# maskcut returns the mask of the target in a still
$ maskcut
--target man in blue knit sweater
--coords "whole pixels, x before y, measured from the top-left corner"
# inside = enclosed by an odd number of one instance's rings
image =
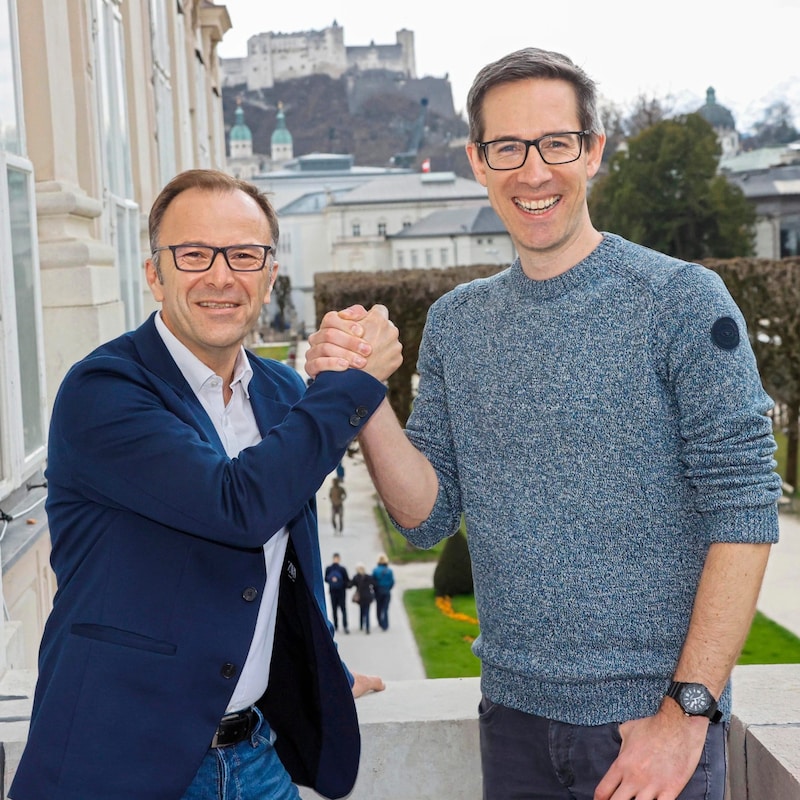
[[[426,547],[453,533],[465,515],[482,633],[473,647],[482,662],[480,724],[485,799],[538,798],[577,800],[723,800],[725,780],[725,740],[731,705],[729,677],[749,629],[771,544],[778,538],[777,510],[780,482],[774,471],[769,397],[763,391],[741,313],[716,274],[594,229],[587,210],[587,184],[599,168],[605,140],[593,81],[566,56],[527,48],[487,66],[478,74],[469,95],[469,162],[514,241],[519,258],[506,272],[456,288],[431,307],[419,355],[419,394],[404,432],[385,400],[359,436],[370,471],[389,512],[411,542]],[[373,342],[391,327],[385,307],[353,308],[326,316],[321,330],[312,336],[307,371],[364,367]]]

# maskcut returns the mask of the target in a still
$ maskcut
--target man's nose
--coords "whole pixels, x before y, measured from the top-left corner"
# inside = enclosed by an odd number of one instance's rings
[[[517,171],[520,178],[529,182],[538,183],[543,183],[551,177],[552,173],[552,167],[545,162],[537,148],[531,144],[528,150],[527,158],[524,163]]]
[[[221,250],[215,253],[210,266],[206,273],[207,280],[215,284],[226,283],[232,280],[232,272],[227,263],[225,256]]]

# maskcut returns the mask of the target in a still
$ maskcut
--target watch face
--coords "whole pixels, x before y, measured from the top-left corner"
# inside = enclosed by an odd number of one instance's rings
[[[687,713],[694,715],[701,714],[708,709],[711,703],[711,698],[705,687],[698,684],[688,684],[680,690],[680,701],[682,706]]]

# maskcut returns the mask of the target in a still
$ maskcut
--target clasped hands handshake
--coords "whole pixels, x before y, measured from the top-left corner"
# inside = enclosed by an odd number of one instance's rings
[[[381,381],[385,381],[402,364],[402,348],[397,327],[390,321],[387,308],[382,305],[374,305],[369,312],[362,306],[356,305],[344,310],[328,312],[323,319],[319,330],[309,337],[310,348],[306,354],[305,371],[313,379],[322,371],[343,371],[350,368],[361,369]],[[381,678],[354,672],[353,694],[357,698],[371,691],[382,691],[386,686]]]
[[[331,311],[324,316],[319,330],[308,337],[310,348],[306,354],[305,371],[313,379],[322,371],[343,371],[350,368],[361,369],[381,381],[385,381],[402,364],[402,348],[397,327],[390,321],[387,307],[376,303],[368,312],[362,305],[355,305],[341,311]]]

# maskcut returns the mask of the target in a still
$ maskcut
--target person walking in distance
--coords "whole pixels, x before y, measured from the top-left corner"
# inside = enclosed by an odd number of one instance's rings
[[[345,634],[349,634],[346,600],[346,591],[349,584],[349,576],[347,570],[340,562],[340,553],[333,553],[332,562],[325,570],[325,580],[329,587],[329,594],[335,631],[339,631],[339,613],[341,613],[343,630]]]
[[[762,387],[744,318],[717,273],[595,229],[589,214],[586,188],[601,166],[605,139],[594,80],[564,54],[526,47],[481,68],[468,94],[469,139],[466,148],[472,170],[513,240],[518,257],[505,271],[452,289],[430,307],[418,358],[418,391],[404,432],[386,401],[357,437],[371,476],[397,528],[416,546],[430,547],[466,523],[481,633],[472,647],[481,661],[480,741],[485,800],[654,800],[723,800],[726,780],[726,731],[731,712],[730,674],[749,631],[771,544],[777,540],[781,480],[775,471],[770,399]],[[358,354],[392,328],[380,309],[351,308],[326,314],[320,330],[311,336],[306,370],[361,368]]]
[[[381,629],[385,631],[389,628],[388,616],[388,612],[391,596],[391,591],[394,585],[394,576],[389,564],[386,554],[382,553],[378,556],[377,564],[372,573],[375,582],[376,602],[376,611],[378,623]]]
[[[336,535],[341,535],[343,530],[343,521],[344,501],[347,495],[346,491],[338,477],[334,477],[329,492],[329,496],[331,504],[332,524],[334,531]]]
[[[356,571],[350,582],[350,586],[356,588],[351,599],[359,605],[360,617],[359,628],[367,634],[370,634],[370,609],[376,595],[374,578],[370,574],[366,572],[366,566],[362,563],[356,565]]]

